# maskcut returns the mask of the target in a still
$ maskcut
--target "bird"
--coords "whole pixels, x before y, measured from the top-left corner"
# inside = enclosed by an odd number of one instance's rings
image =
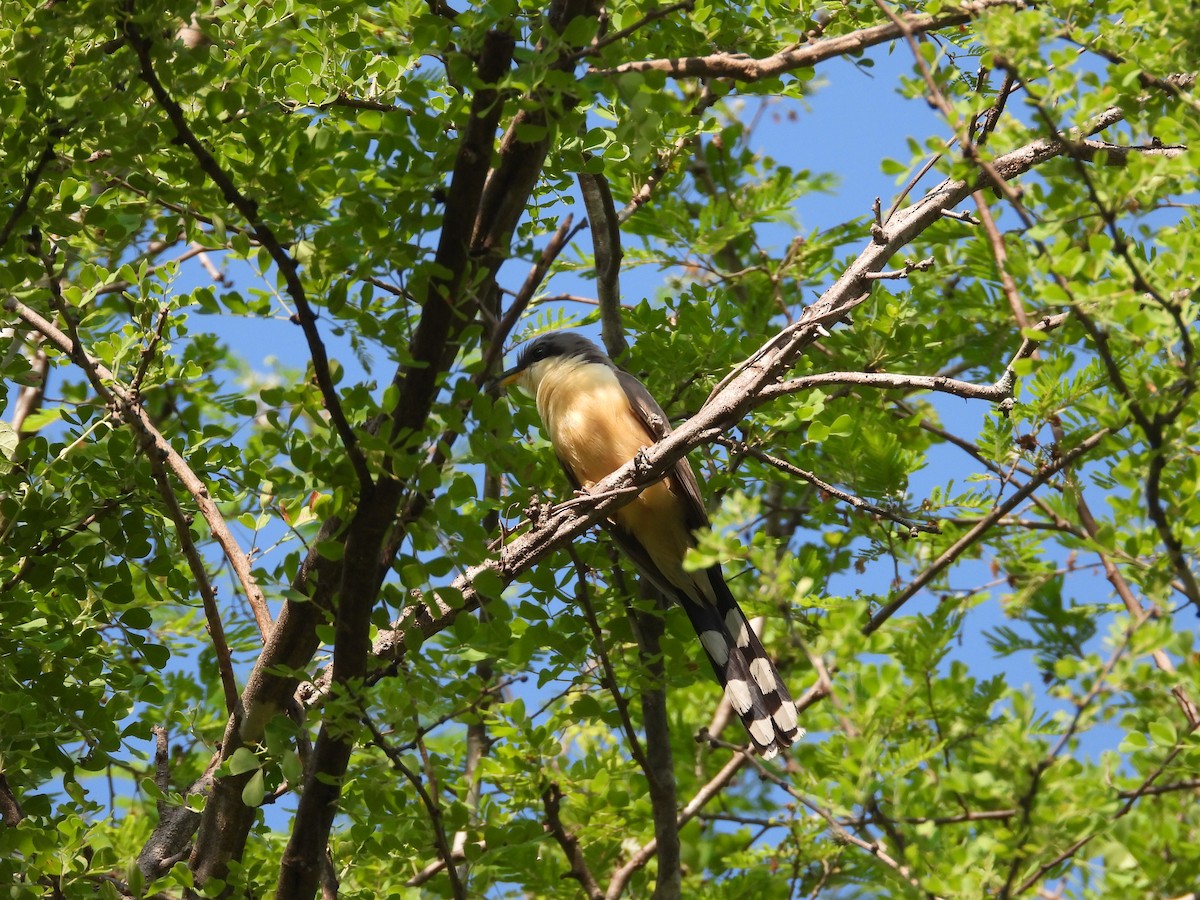
[[[686,458],[680,458],[661,480],[645,487],[636,497],[617,509],[603,525],[623,552],[661,593],[684,609],[730,705],[739,716],[760,756],[769,760],[803,736],[794,702],[783,680],[728,587],[719,563],[690,573],[682,565],[688,549],[697,545],[696,533],[711,526],[696,477]],[[534,397],[543,428],[569,481],[577,491],[586,491],[671,432],[667,416],[643,383],[621,369],[593,342],[575,332],[552,331],[529,341],[519,352],[515,366],[496,378],[496,388],[522,387]]]

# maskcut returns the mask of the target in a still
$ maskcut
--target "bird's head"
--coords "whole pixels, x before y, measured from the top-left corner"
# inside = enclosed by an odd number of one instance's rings
[[[542,335],[526,344],[518,354],[516,365],[499,376],[494,383],[497,389],[505,389],[514,384],[519,385],[536,396],[538,387],[543,379],[564,365],[577,365],[596,364],[612,367],[612,362],[593,342],[579,335],[563,331],[556,331]]]

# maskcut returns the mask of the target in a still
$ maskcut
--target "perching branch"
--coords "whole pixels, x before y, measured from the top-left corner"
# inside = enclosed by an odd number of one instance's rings
[[[453,607],[434,593],[426,602],[414,604],[390,629],[380,631],[372,650],[379,659],[388,660],[403,656],[405,634],[412,628],[427,638],[449,626],[460,612],[476,609],[481,599],[472,586],[475,578],[486,569],[506,585],[522,572],[611,514],[632,492],[661,479],[673,463],[695,447],[713,440],[766,400],[765,394],[819,335],[819,329],[840,321],[870,296],[869,273],[882,270],[891,257],[949,210],[967,198],[987,178],[978,176],[970,181],[948,180],[930,190],[922,199],[895,214],[881,230],[882,240],[873,237],[830,288],[798,320],[773,337],[719,383],[701,409],[692,418],[639,456],[595,485],[590,497],[580,504],[564,504],[551,510],[534,528],[506,544],[499,557],[473,567],[453,582],[455,603]],[[994,169],[1010,180],[1065,152],[1068,138],[1042,137],[993,160]],[[1088,134],[1121,120],[1125,113],[1113,106],[1092,119],[1079,132]]]

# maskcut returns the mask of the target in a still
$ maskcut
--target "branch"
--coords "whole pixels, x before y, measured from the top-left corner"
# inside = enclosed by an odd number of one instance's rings
[[[483,217],[485,161],[490,160],[495,131],[504,107],[496,85],[510,66],[515,42],[510,34],[494,30],[486,33],[478,65],[480,84],[472,98],[470,117],[457,153],[435,260],[440,267],[439,275],[429,283],[410,350],[411,362],[396,373],[401,397],[390,421],[390,440],[397,444],[424,430],[444,372],[455,354],[464,329],[475,318],[467,313],[473,293],[461,290],[473,265],[471,255],[478,242],[472,236],[479,222],[495,223]],[[370,616],[388,565],[385,550],[395,530],[397,512],[407,483],[391,474],[392,457],[388,457],[386,474],[376,482],[362,481],[356,510],[345,534],[344,562],[340,568],[332,676],[333,685],[353,696],[366,676],[370,647]],[[309,897],[315,891],[320,871],[313,863],[325,851],[354,742],[353,731],[334,718],[321,726],[280,870],[276,898]],[[497,246],[491,257],[495,265],[503,255]],[[450,877],[461,892],[456,871]]]
[[[33,357],[30,361],[31,374],[26,376],[29,382],[21,386],[13,407],[11,426],[18,436],[18,440],[25,440],[33,433],[24,430],[24,424],[27,418],[41,409],[45,398],[45,393],[49,371],[49,358],[40,347],[33,352]],[[14,339],[14,352],[19,350],[18,340]]]
[[[1029,326],[1028,317],[1014,279],[1008,269],[1007,263],[1008,257],[1003,238],[995,221],[983,191],[977,191],[972,196],[979,214],[979,219],[989,242],[996,265],[1004,295],[1008,301],[1018,327],[1023,329]]]
[[[909,884],[934,900],[938,899],[924,889],[909,867],[901,863],[886,852],[877,840],[867,841],[842,826],[829,810],[824,808],[795,789],[790,783],[773,772],[753,757],[751,761],[765,778],[783,789],[801,804],[822,818],[827,824],[837,839],[853,845],[872,855],[898,874]]]
[[[632,195],[625,206],[617,215],[618,223],[624,223],[652,198],[654,192],[669,172],[674,161],[681,151],[695,140],[691,135],[685,134],[677,138],[670,148],[659,154],[658,162],[647,175],[644,183]],[[689,111],[688,115],[698,117],[719,100],[718,94],[709,84],[705,83],[698,98]]]
[[[232,714],[238,702],[238,690],[232,667],[231,655],[220,616],[215,593],[203,561],[190,532],[190,519],[180,506],[160,457],[152,451],[149,455],[153,478],[176,530],[177,537],[201,597],[208,631],[210,636],[224,694],[227,713]]]
[[[394,660],[404,655],[406,634],[413,632],[428,638],[449,626],[459,613],[476,609],[481,601],[473,582],[485,571],[502,586],[609,515],[643,487],[661,480],[674,463],[695,447],[714,440],[767,400],[762,395],[789,370],[796,360],[819,336],[822,328],[840,321],[868,298],[871,284],[868,273],[880,271],[895,253],[975,191],[985,177],[981,175],[969,180],[947,180],[930,190],[921,200],[895,214],[824,294],[796,321],[775,335],[720,382],[700,410],[683,425],[594,486],[591,496],[580,504],[566,504],[551,509],[533,528],[505,545],[499,557],[476,565],[451,583],[454,606],[434,591],[424,602],[414,603],[390,629],[381,630],[372,650],[380,660]],[[1006,178],[1014,178],[1065,152],[1067,137],[1040,138],[995,159],[992,167]],[[1092,119],[1079,132],[1090,133],[1122,120],[1124,112],[1113,106]]]
[[[607,180],[602,175],[579,173],[577,178],[591,225],[598,296],[603,342],[610,358],[618,361],[628,349],[621,321],[619,275],[622,256],[619,222]]]
[[[682,0],[666,6],[652,8],[641,19],[626,27],[601,37],[597,37],[589,46],[581,49],[570,55],[569,59],[574,61],[598,54],[600,50],[629,36],[654,21],[666,17],[679,10],[692,10],[694,6],[694,0]]]
[[[338,605],[334,621],[333,684],[343,697],[356,697],[368,668],[370,618],[385,570],[379,566],[380,550],[392,526],[400,495],[400,484],[392,478],[382,478],[371,488],[361,493],[358,506],[347,528],[340,582],[337,589]],[[356,741],[345,712],[324,719],[306,773],[289,840],[283,856],[276,893],[277,900],[311,897],[318,884],[331,827],[338,808],[342,782]]]
[[[496,133],[505,105],[497,84],[511,65],[515,42],[510,34],[493,30],[486,33],[476,72],[481,83],[475,92],[456,155],[434,260],[436,269],[445,274],[431,278],[409,349],[410,363],[400,370],[393,381],[400,388],[400,398],[390,422],[390,441],[396,442],[423,429],[447,365],[468,322],[475,316],[467,311],[472,292],[463,288],[483,244],[476,236],[484,221],[483,198],[488,182],[488,165],[493,155]]]
[[[1075,712],[1070,722],[1048,754],[1033,766],[1029,786],[1018,800],[1018,806],[1021,811],[1020,820],[1013,832],[1018,849],[1010,861],[1005,881],[998,894],[999,900],[1008,900],[1019,870],[1027,857],[1023,849],[1029,842],[1030,822],[1043,775],[1056,761],[1059,755],[1077,731],[1087,709],[1104,688],[1105,683],[1118,662],[1125,654],[1136,632],[1149,617],[1144,614],[1132,619],[1125,631],[1120,642],[1093,681],[1084,697],[1075,702]]]
[[[1129,584],[1109,555],[1102,549],[1097,549],[1106,577],[1125,606],[1130,615],[1139,620],[1148,615],[1145,607],[1134,594]],[[1076,490],[1070,494],[1075,500],[1076,511],[1084,533],[1094,547],[1101,548],[1100,529],[1084,496],[1082,485],[1077,485]],[[1191,728],[1200,725],[1200,711],[1190,696],[1184,683],[1178,683],[1171,689]],[[1168,676],[1177,677],[1177,671],[1167,652],[1159,648],[1152,651],[1151,656],[1156,666]],[[1053,425],[1055,435],[1061,444],[1062,426]]]
[[[1094,433],[1050,464],[1043,468],[1003,503],[998,505],[945,551],[895,598],[874,614],[861,630],[865,636],[873,633],[908,601],[985,534],[1000,520],[1051,478],[1100,444],[1119,428],[1105,427]]]
[[[574,225],[573,216],[569,214],[560,221],[558,227],[532,267],[521,287],[499,321],[485,350],[480,368],[481,375],[476,384],[482,386],[485,379],[491,377],[503,353],[505,343],[544,280],[549,269],[572,239],[584,227],[585,222]],[[438,445],[453,443],[453,439],[447,440],[444,434]]]
[[[562,849],[571,867],[565,875],[578,881],[589,900],[603,900],[604,894],[590,871],[576,835],[566,830],[558,814],[563,796],[557,783],[552,783],[542,792],[542,799],[545,812],[545,829],[551,834]]]
[[[897,39],[905,33],[904,28],[890,21],[843,35],[821,39],[811,44],[788,48],[767,58],[757,59],[741,54],[724,52],[702,57],[690,57],[648,60],[625,63],[612,68],[593,70],[594,74],[614,76],[630,72],[660,71],[674,78],[728,78],[738,81],[752,82],[775,77],[797,69],[807,68],[833,58],[857,54],[870,47]],[[939,17],[915,14],[902,17],[904,25],[910,33],[924,33],[963,24],[987,10],[995,8],[1025,9],[1025,0],[977,0],[961,4],[959,12]]]
[[[9,784],[5,773],[0,770],[0,823],[7,827],[16,827],[24,819],[24,813],[19,802]]]
[[[28,208],[29,202],[45,168],[56,157],[54,136],[53,132],[42,153],[26,175],[24,187],[21,194],[11,208],[7,219],[0,229],[0,247],[7,243],[20,218]]]
[[[1196,729],[1194,725],[1169,752],[1161,764],[1148,775],[1139,787],[1129,794],[1126,801],[1104,824],[1107,828],[1129,813],[1138,799],[1152,792],[1153,784],[1187,745],[1186,740]],[[1023,894],[1050,872],[1056,869],[1073,856],[1104,830],[1099,828],[1097,831],[1078,839],[1051,860],[1041,865],[1012,892],[1016,895]]]
[[[603,632],[597,618],[588,588],[585,568],[573,545],[568,545],[567,549],[576,570],[576,585],[575,598],[583,612],[593,638],[595,649],[603,671],[605,685],[613,699],[633,758],[649,778],[650,765],[629,713],[628,704],[621,692],[611,660],[605,646]]]
[[[679,813],[676,822],[677,829],[682,827],[699,813],[709,801],[728,785],[733,778],[747,763],[749,756],[745,753],[736,753],[706,784],[702,786]],[[627,862],[614,872],[603,895],[606,900],[616,900],[621,896],[633,874],[647,864],[655,856],[657,849],[657,839],[652,839],[636,851]]]
[[[927,523],[906,517],[880,506],[870,503],[862,498],[837,488],[821,479],[812,472],[802,469],[789,462],[748,443],[721,436],[716,442],[735,452],[748,455],[764,463],[812,484],[821,491],[849,504],[856,509],[864,510],[878,517],[891,521],[908,529],[913,537],[918,532],[941,534],[941,529],[937,523]]]
[[[1131,156],[1154,157],[1173,159],[1182,156],[1189,149],[1184,145],[1163,145],[1159,144],[1139,145],[1120,145],[1105,141],[1093,140],[1084,140],[1076,145],[1067,156],[1082,161],[1095,161],[1097,157],[1102,157],[1104,164],[1110,166],[1125,166]]]
[[[643,580],[643,595],[652,593],[657,607],[652,611],[642,612],[627,603],[627,612],[633,624],[638,643],[640,660],[649,676],[640,691],[646,740],[646,775],[648,784],[658,858],[658,868],[653,900],[677,900],[681,895],[681,871],[680,842],[676,808],[677,798],[665,686],[665,673],[661,643],[664,626],[662,618],[662,598]]]
[[[115,376],[96,359],[88,355],[76,337],[70,337],[36,312],[14,298],[7,298],[0,304],[7,311],[13,312],[84,370],[100,395],[118,411],[123,421],[131,425],[148,456],[157,455],[162,463],[177,477],[197,504],[213,536],[236,574],[253,612],[261,635],[265,639],[273,625],[264,596],[251,571],[248,557],[234,538],[205,485],[191,469],[186,461],[157,429],[137,398],[116,380]]]
[[[396,771],[400,772],[416,791],[429,816],[434,835],[435,842],[444,867],[448,874],[453,895],[458,900],[465,900],[466,892],[453,861],[453,856],[446,835],[442,820],[441,810],[436,798],[430,794],[418,775],[404,763],[400,753],[390,745],[373,720],[364,712],[362,719],[372,734],[374,744],[383,751]]]
[[[825,385],[857,385],[887,389],[929,390],[947,393],[967,399],[979,399],[1002,403],[1012,398],[1016,378],[1015,365],[1018,361],[1028,358],[1036,352],[1039,342],[1027,335],[999,378],[993,385],[979,385],[939,375],[930,376],[883,373],[824,373],[798,378],[765,387],[759,394],[764,400]],[[1069,312],[1045,316],[1032,328],[1039,333],[1048,333],[1059,327],[1070,317]]]

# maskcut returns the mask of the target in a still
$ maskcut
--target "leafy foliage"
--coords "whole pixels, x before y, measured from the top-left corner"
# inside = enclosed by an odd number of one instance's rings
[[[1200,880],[1198,658],[1192,625],[1200,606],[1197,364],[1200,10],[1184,0],[922,3],[642,2],[357,3],[9,0],[0,6],[0,370],[0,876],[12,897],[173,896],[535,896],[778,897],[1181,896]],[[799,698],[809,736],[783,765],[747,758],[679,610],[661,611],[603,537],[580,537],[596,498],[548,509],[570,496],[529,401],[484,390],[512,343],[554,327],[594,327],[615,319],[633,347],[618,362],[645,382],[674,421],[706,424],[687,439],[714,517],[688,564],[720,564]],[[860,130],[842,172],[816,172],[780,123],[814,121],[805,142],[825,140],[806,102],[850,70],[895,72],[898,110],[936,110],[936,126],[907,140],[911,159],[885,159],[880,124],[851,108]],[[897,180],[896,196],[813,227],[806,206],[844,182],[859,157]],[[583,226],[578,177],[601,176],[615,207]],[[623,302],[599,259],[605,232],[619,234]]]

